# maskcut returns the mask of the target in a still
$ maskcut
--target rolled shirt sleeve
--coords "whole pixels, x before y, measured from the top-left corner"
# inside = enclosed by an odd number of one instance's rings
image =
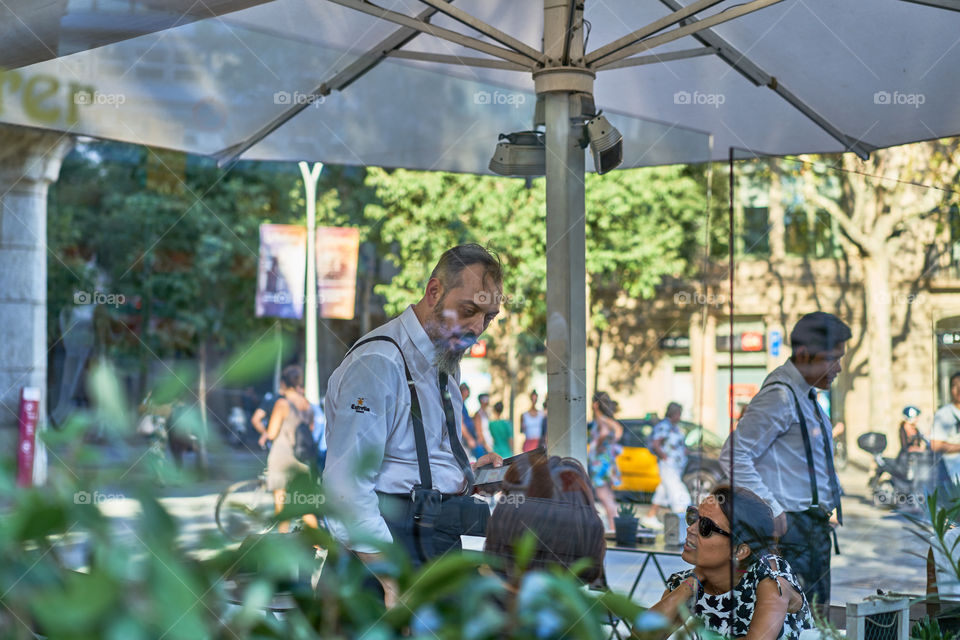
[[[786,389],[778,385],[765,387],[752,399],[739,421],[734,434],[729,435],[723,446],[720,457],[720,464],[728,478],[732,478],[738,486],[751,490],[764,500],[771,508],[775,517],[785,510],[759,472],[756,465],[756,460],[767,454],[773,442],[790,427],[792,417],[795,413],[793,401]],[[731,471],[731,447],[733,451],[733,467]]]
[[[387,543],[392,542],[392,537],[380,511],[375,485],[384,457],[386,443],[396,424],[398,404],[407,404],[401,393],[407,393],[401,365],[386,355],[364,349],[364,353],[351,354],[349,361],[340,366],[330,379],[326,401],[327,413],[327,457],[323,477],[326,500],[338,519],[327,518],[327,526],[335,537],[355,551],[373,553],[379,550],[354,538],[358,535]]]

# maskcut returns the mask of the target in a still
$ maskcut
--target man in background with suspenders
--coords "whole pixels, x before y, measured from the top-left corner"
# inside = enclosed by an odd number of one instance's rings
[[[831,514],[835,511],[838,522],[842,524],[839,484],[833,462],[832,427],[816,399],[816,389],[827,390],[840,371],[846,343],[852,336],[849,327],[833,314],[815,312],[803,316],[796,324],[790,336],[792,352],[790,359],[767,376],[760,390],[746,408],[735,430],[724,444],[720,459],[724,471],[735,485],[752,490],[771,506],[782,555],[797,574],[809,601],[828,608],[830,601]]]
[[[467,244],[451,248],[442,255],[427,284],[421,300],[390,321],[359,339],[329,380],[326,398],[328,452],[323,481],[328,504],[341,514],[340,521],[327,520],[331,533],[370,564],[379,559],[377,547],[365,541],[396,542],[405,548],[415,566],[460,545],[461,533],[484,534],[469,523],[489,516],[488,504],[471,499],[475,466],[503,464],[497,454],[487,454],[471,466],[461,440],[462,397],[458,390],[461,357],[498,314],[502,297],[502,268],[499,258],[477,244]],[[395,600],[395,587],[389,579],[381,578],[388,606]]]

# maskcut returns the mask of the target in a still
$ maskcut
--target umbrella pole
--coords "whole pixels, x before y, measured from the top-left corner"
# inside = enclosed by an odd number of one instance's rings
[[[547,307],[548,445],[551,455],[571,456],[586,464],[586,315],[584,151],[579,143],[583,127],[581,119],[571,120],[571,91],[560,85],[545,92],[546,147],[547,289]],[[560,0],[545,0],[544,48],[548,58],[560,62],[566,52],[572,59],[582,58],[583,44],[578,11],[571,38],[567,41],[570,3]]]

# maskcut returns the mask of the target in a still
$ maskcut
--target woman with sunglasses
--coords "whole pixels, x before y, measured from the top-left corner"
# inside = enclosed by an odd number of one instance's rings
[[[671,575],[663,598],[651,608],[675,622],[682,622],[681,608],[692,614],[707,628],[724,636],[754,640],[797,640],[802,629],[812,627],[810,609],[796,576],[786,561],[777,555],[773,537],[774,521],[771,508],[757,495],[745,488],[716,487],[700,506],[687,509],[687,537],[681,557],[694,568]]]

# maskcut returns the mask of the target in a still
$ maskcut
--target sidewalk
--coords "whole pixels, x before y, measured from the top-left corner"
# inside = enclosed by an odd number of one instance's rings
[[[845,494],[843,501],[844,525],[837,530],[841,554],[832,558],[832,599],[836,602],[854,601],[876,593],[877,589],[923,595],[926,589],[925,548],[917,536],[912,533],[909,521],[897,511],[874,507],[866,485],[871,472],[858,469],[851,463],[840,475]]]

